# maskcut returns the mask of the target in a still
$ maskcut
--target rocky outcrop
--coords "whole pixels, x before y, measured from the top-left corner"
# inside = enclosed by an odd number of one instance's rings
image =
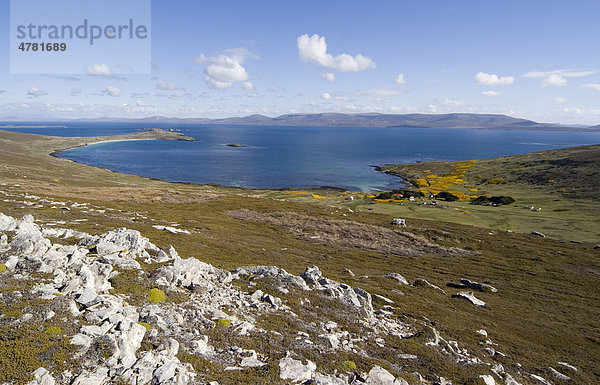
[[[18,220],[0,213],[0,263],[5,264],[9,277],[31,280],[34,274],[43,273],[47,278],[33,284],[31,295],[49,302],[62,301],[65,314],[58,315],[53,311],[46,312],[42,318],[64,321],[72,356],[80,365],[73,371],[52,372],[42,367],[32,372],[30,385],[135,383],[140,384],[215,384],[209,374],[196,369],[182,357],[191,357],[227,371],[262,370],[266,367],[278,367],[280,380],[326,385],[359,384],[406,385],[406,380],[392,372],[402,373],[400,368],[382,359],[368,358],[373,362],[361,373],[354,369],[327,370],[325,362],[307,359],[303,351],[319,357],[326,353],[336,357],[339,353],[370,357],[368,349],[388,349],[390,339],[411,339],[424,328],[423,321],[397,316],[396,303],[385,295],[372,295],[366,290],[327,278],[317,266],[308,267],[299,277],[273,266],[248,266],[229,271],[218,268],[194,258],[182,258],[172,246],[160,249],[138,231],[122,228],[100,235],[92,235],[67,229],[41,227],[30,215]],[[446,339],[433,327],[433,336],[427,349],[437,349],[460,365],[482,365],[484,361],[454,341]],[[115,292],[115,278],[131,277],[132,290],[159,288],[175,301],[139,300],[139,293]],[[347,317],[355,317],[344,323],[321,318],[321,309],[310,302],[316,298],[335,303]],[[295,337],[294,341],[256,319],[267,316],[285,317],[300,329],[286,331]],[[59,239],[74,238],[80,240],[76,245],[66,246],[52,242],[48,237]],[[404,361],[418,362],[419,356],[396,353],[390,355]],[[41,318],[30,314],[15,320],[23,326]],[[137,273],[150,265],[154,266],[143,282],[136,281]],[[404,285],[409,282],[399,273],[391,273],[384,276]],[[424,279],[416,279],[415,284],[446,292]],[[305,321],[299,305],[291,306],[295,301],[314,313]],[[227,345],[217,344],[213,338],[221,332],[225,333]],[[464,292],[467,299],[476,304],[482,303],[469,292]],[[251,347],[245,346],[252,338],[260,342]],[[499,374],[507,379],[512,377],[503,371]],[[241,286],[242,281],[248,283],[248,290]],[[420,379],[420,374],[410,373]]]

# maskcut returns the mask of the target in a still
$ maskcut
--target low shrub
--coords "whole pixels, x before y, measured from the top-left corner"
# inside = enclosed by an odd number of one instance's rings
[[[163,290],[156,288],[154,288],[148,291],[148,299],[150,302],[157,303],[164,302],[166,299],[166,295]]]

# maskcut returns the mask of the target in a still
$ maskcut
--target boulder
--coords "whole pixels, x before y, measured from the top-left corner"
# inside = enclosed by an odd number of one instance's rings
[[[374,366],[369,372],[365,379],[365,383],[368,385],[408,385],[408,382],[401,378],[396,378],[390,373],[386,370],[378,366]]]
[[[494,379],[491,375],[480,375],[479,378],[481,378],[483,381],[485,385],[496,385],[496,383]]]
[[[562,373],[551,367],[549,367],[550,372],[554,375],[553,376],[559,380],[564,381],[571,381],[571,378],[568,376]]]
[[[296,382],[307,381],[312,379],[315,373],[316,365],[308,359],[306,364],[303,364],[302,361],[296,360],[290,357],[290,353],[288,352],[286,357],[282,358],[279,362],[280,374],[280,378],[285,380],[287,379]]]
[[[460,283],[466,287],[474,290],[497,293],[497,289],[490,285],[476,282],[463,278],[460,278]]]
[[[486,303],[484,301],[480,300],[474,296],[473,292],[469,291],[461,291],[453,295],[453,297],[465,298],[473,304],[477,306],[485,306]]]
[[[385,275],[384,277],[393,279],[402,284],[409,285],[408,281],[402,275],[398,273],[393,273],[393,272]]]
[[[26,385],[55,385],[55,380],[52,376],[49,371],[42,367],[40,367],[33,373],[34,377],[35,378]]]

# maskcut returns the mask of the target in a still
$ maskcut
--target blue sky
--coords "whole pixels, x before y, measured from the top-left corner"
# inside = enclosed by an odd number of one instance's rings
[[[133,117],[160,115],[180,117],[219,117],[248,115],[256,113],[272,116],[288,113],[334,112],[437,113],[457,112],[500,113],[544,122],[600,124],[600,46],[599,1],[527,1],[315,1],[242,1],[154,0],[151,5],[151,74],[122,74],[113,66],[109,55],[74,74],[43,74],[19,75],[10,73],[10,55],[4,54],[0,63],[0,119],[50,119],[106,116]],[[10,52],[10,1],[0,0],[0,52]]]

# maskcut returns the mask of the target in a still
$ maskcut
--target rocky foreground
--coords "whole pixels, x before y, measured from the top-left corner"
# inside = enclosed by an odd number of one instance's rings
[[[452,384],[445,373],[405,371],[405,362],[419,362],[420,357],[390,348],[396,339],[410,339],[426,330],[430,338],[422,348],[437,350],[441,359],[453,365],[472,368],[472,384],[492,384],[551,383],[548,379],[522,371],[521,366],[505,355],[484,329],[472,331],[480,337],[483,353],[470,351],[440,335],[430,320],[399,317],[394,313],[395,303],[388,298],[323,277],[318,267],[312,266],[298,277],[274,266],[241,267],[232,271],[221,270],[194,258],[182,258],[172,246],[162,250],[136,231],[122,228],[98,236],[63,228],[38,225],[30,214],[19,220],[0,213],[0,341],[0,380],[5,383],[52,384],[212,384],[295,383],[327,385],[358,384]],[[457,301],[468,300],[475,306],[487,306],[473,292],[497,290],[490,286],[464,280],[454,286],[463,290],[453,294]],[[564,361],[550,369],[558,381],[569,381],[568,372],[578,370]],[[409,282],[396,271],[385,276],[398,282],[398,291]],[[444,290],[422,279],[413,282],[426,290]],[[364,361],[360,366],[356,357]]]

